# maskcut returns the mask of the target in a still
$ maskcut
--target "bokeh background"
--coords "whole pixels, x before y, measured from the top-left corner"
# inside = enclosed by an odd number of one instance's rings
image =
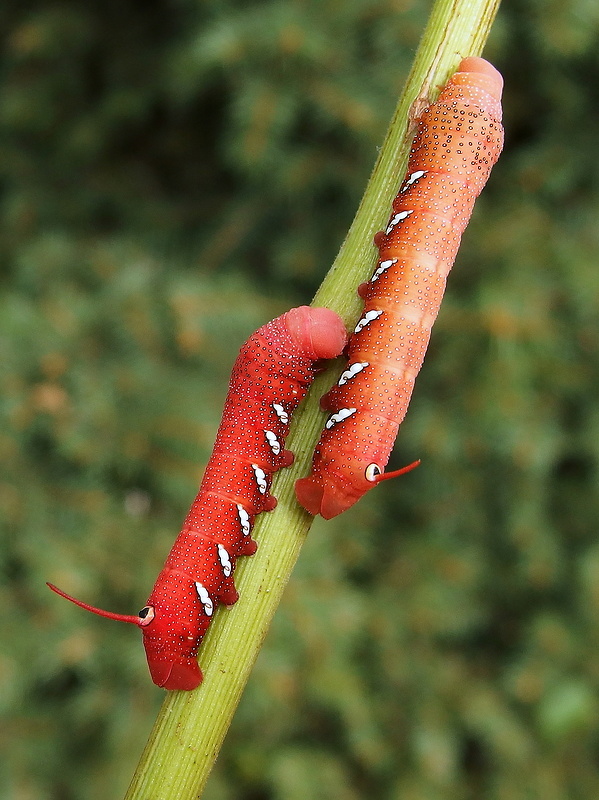
[[[262,0],[72,0],[4,0],[1,19],[0,180],[2,195],[0,325],[1,424],[0,429],[0,706],[0,796],[9,800],[97,800],[122,796],[163,696],[150,682],[137,630],[86,615],[50,594],[43,583],[50,579],[92,602],[129,614],[141,607],[185,514],[211,449],[231,367],[241,343],[260,324],[311,297],[336,253],[355,211],[430,9],[424,0]],[[505,0],[486,54],[505,74],[506,147],[466,235],[394,460],[397,467],[419,456],[424,464],[410,476],[382,487],[341,518],[314,525],[206,791],[205,800],[476,800],[586,800],[599,795],[599,411],[599,201],[599,5],[582,0],[542,3]]]

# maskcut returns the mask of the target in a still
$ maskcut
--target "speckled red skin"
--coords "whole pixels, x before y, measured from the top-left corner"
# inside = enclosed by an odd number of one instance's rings
[[[234,366],[213,453],[207,465],[198,493],[147,602],[138,616],[115,614],[85,604],[48,583],[52,590],[88,610],[106,617],[135,624],[141,628],[149,668],[154,683],[168,690],[192,690],[202,682],[202,675],[197,659],[198,649],[219,603],[231,605],[239,598],[232,578],[238,556],[254,554],[258,545],[250,536],[256,514],[274,509],[277,501],[269,492],[273,473],[293,462],[293,454],[283,448],[291,416],[305,395],[319,368],[319,362],[339,355],[347,342],[346,330],[339,316],[328,309],[303,306],[291,310],[258,330],[244,344]]]
[[[365,302],[361,323],[378,314],[350,337],[347,366],[368,364],[342,385],[337,385],[322,398],[321,406],[335,415],[343,409],[353,412],[324,431],[315,451],[311,474],[295,483],[298,501],[311,513],[331,518],[347,509],[380,480],[411,397],[414,381],[421,367],[449,273],[474,204],[501,152],[503,141],[500,99],[504,80],[494,67],[481,58],[466,58],[436,100],[417,120],[417,130],[405,178],[393,203],[393,212],[386,230],[374,236],[380,257],[372,279],[357,290]],[[377,480],[365,477],[368,466],[377,465],[381,473]]]
[[[346,331],[340,318],[330,309],[303,307],[293,309],[255,332],[244,345],[234,366],[222,418],[213,453],[208,463],[196,498],[147,603],[154,608],[154,620],[142,629],[147,659],[154,682],[167,689],[193,689],[203,680],[197,661],[198,648],[211,620],[199,599],[195,583],[201,582],[215,606],[219,603],[232,605],[238,597],[233,580],[234,564],[239,555],[253,555],[257,546],[249,534],[256,514],[274,509],[277,500],[268,493],[273,473],[293,462],[293,454],[282,447],[289,429],[289,419],[315,377],[317,361],[340,355],[346,341]],[[217,542],[227,550],[232,565],[231,576],[225,576],[217,552]],[[280,454],[274,453],[264,434],[265,430],[274,433],[281,446]],[[264,471],[266,489],[263,493],[258,490],[254,464]],[[245,534],[239,515],[238,504],[249,515]],[[274,402],[284,409],[283,420],[273,407]]]

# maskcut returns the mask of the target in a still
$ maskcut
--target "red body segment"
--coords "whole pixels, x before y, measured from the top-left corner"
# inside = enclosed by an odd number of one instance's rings
[[[251,537],[254,516],[275,507],[276,500],[269,492],[273,473],[294,461],[292,453],[283,448],[291,416],[306,393],[317,371],[317,362],[340,355],[346,342],[346,331],[339,316],[328,309],[303,306],[290,311],[259,329],[245,343],[235,364],[213,453],[206,468],[198,493],[148,600],[139,616],[113,614],[84,604],[50,585],[53,590],[85,608],[103,616],[136,624],[141,628],[149,667],[154,683],[167,689],[193,689],[201,683],[202,675],[197,662],[198,649],[219,603],[230,605],[239,599],[232,578],[238,556],[254,554],[258,545]]]
[[[383,474],[400,425],[406,413],[417,374],[421,368],[433,324],[439,310],[447,278],[475,203],[503,146],[500,99],[504,80],[494,67],[480,58],[465,58],[436,101],[419,118],[407,170],[386,229],[374,236],[380,259],[370,281],[358,287],[365,309],[348,344],[348,366],[335,386],[321,400],[322,407],[332,412],[315,451],[311,475],[296,482],[296,498],[310,512],[330,519],[348,508],[378,482],[399,473]]]

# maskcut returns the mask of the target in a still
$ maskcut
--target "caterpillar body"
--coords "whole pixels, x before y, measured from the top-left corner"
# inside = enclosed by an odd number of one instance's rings
[[[49,588],[78,605],[102,616],[136,624],[141,628],[149,668],[154,683],[166,689],[194,689],[202,682],[202,675],[197,659],[198,649],[219,603],[232,605],[238,598],[233,575],[238,556],[253,554],[258,546],[250,535],[256,514],[274,509],[277,501],[269,492],[273,473],[293,462],[293,454],[284,448],[291,416],[310,386],[322,360],[338,356],[346,343],[346,330],[339,316],[328,309],[303,306],[293,309],[259,329],[244,344],[234,366],[214,449],[205,471],[198,493],[146,604],[139,615],[125,615],[104,611],[77,600],[51,584]]]
[[[364,312],[349,340],[348,365],[335,385],[321,400],[322,408],[331,412],[314,454],[311,475],[296,482],[296,494],[300,503],[312,514],[330,518],[346,510],[377,483],[406,471],[415,465],[385,475],[384,470],[411,397],[414,382],[422,364],[432,327],[441,303],[447,277],[456,256],[462,234],[470,218],[476,197],[482,190],[503,146],[500,102],[503,84],[502,76],[489,62],[477,57],[464,58],[435,103],[428,107],[419,118],[406,174],[395,199],[387,227],[373,238],[380,255],[371,279],[357,289],[364,302]]]

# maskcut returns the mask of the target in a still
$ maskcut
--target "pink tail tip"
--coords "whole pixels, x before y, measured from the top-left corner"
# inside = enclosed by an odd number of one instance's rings
[[[320,354],[322,358],[332,358],[338,356],[342,351],[347,341],[347,332],[342,320],[336,313],[329,309],[320,307],[311,309],[311,323],[310,334],[314,351]]]
[[[330,309],[323,307],[300,306],[289,311],[286,315],[286,323],[289,331],[297,342],[317,359],[328,359],[336,357],[342,352],[347,340],[347,332],[340,316]]]
[[[498,100],[501,98],[504,82],[501,74],[491,63],[480,57],[471,56],[463,59],[460,63],[457,72],[462,73],[477,73],[483,75],[490,80],[493,87],[493,96]]]

